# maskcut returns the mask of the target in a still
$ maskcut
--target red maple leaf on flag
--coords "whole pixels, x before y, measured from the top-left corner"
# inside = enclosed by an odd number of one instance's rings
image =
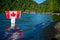
[[[13,17],[16,15],[13,11],[11,15]]]

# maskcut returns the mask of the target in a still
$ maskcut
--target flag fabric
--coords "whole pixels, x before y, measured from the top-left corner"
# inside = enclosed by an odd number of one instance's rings
[[[9,19],[13,17],[16,18],[20,18],[21,16],[21,11],[5,11],[6,15],[6,19]]]

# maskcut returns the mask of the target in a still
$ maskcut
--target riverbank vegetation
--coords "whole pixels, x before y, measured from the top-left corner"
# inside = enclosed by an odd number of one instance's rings
[[[59,16],[55,14],[53,15],[52,16],[52,20],[57,21],[59,21],[60,19],[60,14]]]

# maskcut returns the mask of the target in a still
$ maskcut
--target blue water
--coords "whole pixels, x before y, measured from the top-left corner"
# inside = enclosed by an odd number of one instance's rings
[[[20,19],[16,19],[16,26],[18,26],[22,31],[23,29],[24,36],[24,40],[37,40],[35,39],[40,40],[44,40],[44,38],[40,36],[43,29],[49,25],[52,21],[51,17],[53,16],[50,14],[21,14],[21,18]],[[4,31],[7,26],[10,26],[10,20],[11,19],[7,20],[5,14],[0,14],[0,34],[1,36],[0,37],[2,37]]]

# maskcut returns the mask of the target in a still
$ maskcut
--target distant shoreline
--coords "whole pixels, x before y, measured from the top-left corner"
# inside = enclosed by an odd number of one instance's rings
[[[37,12],[22,12],[22,14],[55,14],[60,15],[60,13],[56,13],[48,12],[39,12],[41,13]],[[0,13],[0,14],[4,14],[5,13]]]

